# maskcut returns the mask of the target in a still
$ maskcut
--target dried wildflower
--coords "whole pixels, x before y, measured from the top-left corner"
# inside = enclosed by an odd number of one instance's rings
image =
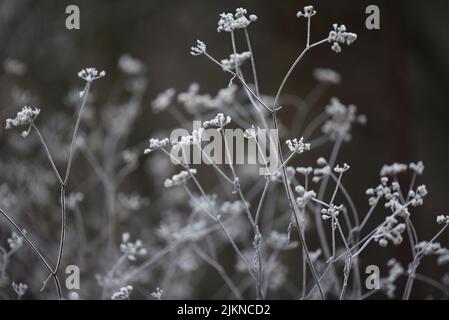
[[[420,185],[416,190],[416,191],[411,190],[409,194],[409,196],[411,199],[411,205],[415,207],[420,206],[423,204],[423,199],[428,193],[428,192],[425,185]]]
[[[111,297],[112,300],[129,300],[130,298],[130,296],[133,290],[133,287],[130,285],[126,285],[128,286],[122,287],[118,290],[120,291],[115,292]]]
[[[425,256],[433,255],[444,256],[449,254],[449,250],[446,248],[442,247],[440,243],[438,242],[434,242],[422,241],[415,245],[415,249],[417,250],[419,254],[421,254]]]
[[[195,169],[189,169],[189,171],[184,170],[177,174],[173,175],[171,179],[166,179],[164,183],[165,188],[170,188],[174,186],[178,186],[184,184],[190,179],[191,175],[195,175],[198,171]]]
[[[5,128],[6,130],[10,129],[14,127],[29,125],[31,125],[36,118],[39,114],[41,110],[38,108],[33,108],[28,106],[24,106],[21,110],[22,111],[19,111],[14,119],[7,119]],[[22,136],[26,137],[27,133],[27,131],[23,131]]]
[[[402,243],[403,239],[402,234],[405,230],[405,224],[397,222],[399,221],[393,216],[389,216],[385,219],[385,223],[379,227],[374,235],[374,241],[378,242],[380,246],[384,247],[387,246],[390,240],[394,245],[398,245]]]
[[[332,140],[336,140],[337,137],[342,137],[345,141],[349,141],[351,138],[351,133],[350,133],[353,123],[357,123],[364,124],[366,121],[366,117],[363,115],[356,115],[357,108],[353,105],[346,106],[340,102],[337,98],[333,97],[330,101],[330,104],[326,106],[325,113],[331,117],[323,124],[322,129],[323,133],[327,134]]]
[[[190,50],[191,55],[198,56],[204,54],[206,51],[206,47],[205,43],[199,40],[197,40],[197,42],[196,46],[191,47],[191,52]]]
[[[214,118],[209,121],[205,121],[203,124],[204,128],[211,127],[209,126],[214,126],[218,128],[218,130],[220,130],[225,126],[232,122],[230,121],[232,120],[230,116],[224,116],[224,114],[222,113],[218,113],[215,118]]]
[[[309,5],[310,6],[304,6],[303,12],[298,10],[297,15],[298,18],[302,17],[306,18],[310,18],[316,14],[317,13],[313,6]]]
[[[138,238],[134,243],[130,241],[130,233],[126,232],[122,234],[122,242],[120,245],[120,249],[122,253],[126,255],[127,258],[131,261],[135,261],[138,257],[142,257],[146,255],[147,254],[147,250],[146,249],[142,247],[142,241]]]
[[[100,78],[104,77],[106,74],[104,70],[103,71],[99,71],[95,68],[84,68],[86,69],[82,69],[78,74],[78,77],[88,82],[91,82]]]
[[[350,45],[357,39],[357,35],[355,33],[347,32],[346,29],[345,25],[343,25],[333,24],[333,30],[330,31],[328,40],[329,42],[333,42],[332,46],[332,50],[338,53],[342,51],[341,50],[340,44],[345,44],[349,46]]]
[[[133,57],[128,54],[124,54],[119,58],[118,62],[118,66],[120,70],[124,73],[128,75],[133,75],[133,76],[141,74],[141,73],[145,72],[145,64],[138,59]]]
[[[330,175],[331,173],[331,169],[329,165],[324,165],[323,167],[319,168],[315,168],[313,171],[313,176],[312,180],[314,183],[318,183],[320,181],[325,177]],[[325,158],[321,158],[319,159],[323,159]]]
[[[327,84],[337,84],[341,82],[341,77],[339,73],[331,69],[322,68],[318,68],[314,70],[313,75],[316,80],[322,83]]]
[[[243,8],[237,8],[235,14],[229,13],[224,13],[220,14],[220,19],[219,19],[217,31],[219,32],[223,31],[227,32],[231,32],[237,29],[245,28],[249,26],[253,22],[257,20],[257,16],[253,14],[249,15],[250,16],[246,18],[247,10]]]
[[[224,71],[235,69],[236,66],[239,67],[246,61],[251,58],[251,53],[247,51],[247,52],[238,53],[234,54],[230,54],[229,58],[227,59],[222,59],[221,62]]]
[[[245,130],[244,135],[245,138],[250,139],[256,139],[258,134],[259,129],[261,128],[257,127],[256,129],[254,125],[252,125],[252,127]]]
[[[163,290],[158,287],[157,286],[156,291],[152,292],[151,291],[151,295],[154,299],[158,300],[162,300]]]
[[[151,152],[164,147],[169,143],[169,139],[167,138],[165,138],[161,140],[153,138],[151,138],[149,142],[149,146],[148,148],[144,150],[144,154],[147,154]]]
[[[328,220],[328,219],[337,217],[339,214],[343,209],[343,205],[335,206],[337,205],[331,204],[330,205],[328,208],[323,208],[321,211],[323,221],[324,220]]]
[[[19,282],[20,283],[12,282],[12,287],[14,291],[17,295],[19,300],[24,296],[28,288],[28,287],[26,284]]]
[[[151,103],[152,110],[154,113],[158,113],[162,111],[167,109],[172,103],[174,97],[176,93],[175,89],[171,88],[169,88],[163,92],[158,95]]]
[[[295,138],[292,140],[286,140],[286,143],[290,151],[293,152],[300,154],[307,150],[310,150],[310,143],[305,143],[303,142],[303,138],[302,136],[299,140]]]

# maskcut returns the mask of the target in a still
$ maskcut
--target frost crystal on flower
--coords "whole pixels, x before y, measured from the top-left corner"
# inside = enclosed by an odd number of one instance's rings
[[[126,74],[131,75],[138,75],[144,72],[145,70],[145,66],[143,62],[142,62],[138,59],[134,58],[128,54],[124,54],[119,58],[118,62],[118,66],[121,71]]]
[[[220,19],[219,19],[217,31],[219,32],[223,31],[227,32],[231,32],[237,29],[245,28],[249,26],[253,22],[257,20],[257,15],[252,14],[247,17],[246,18],[247,10],[243,8],[237,8],[235,14],[229,13],[224,13],[220,14]]]
[[[82,69],[78,74],[78,77],[88,82],[91,82],[100,78],[104,77],[106,74],[104,70],[103,71],[99,71],[95,68],[84,68],[86,69]]]
[[[164,183],[165,188],[170,188],[176,186],[182,185],[184,184],[190,179],[191,175],[195,175],[198,171],[195,169],[189,169],[189,171],[184,170],[177,174],[173,175],[171,179],[166,179]]]
[[[313,168],[311,167],[297,167],[296,170],[299,174],[306,176],[308,176],[313,172]]]
[[[442,256],[447,255],[449,254],[449,250],[446,248],[442,247],[440,243],[436,242],[434,242],[422,241],[415,245],[415,247],[420,254],[425,255],[437,255]]]
[[[297,186],[295,189],[295,190],[299,195],[299,197],[295,199],[297,203],[300,208],[305,208],[311,199],[316,197],[316,193],[312,190],[310,190],[306,191],[303,186]]]
[[[146,249],[142,247],[142,241],[138,238],[134,243],[130,241],[130,233],[126,232],[122,234],[122,242],[120,245],[120,249],[122,253],[126,255],[127,258],[131,261],[135,261],[138,257],[142,257],[146,255],[147,254],[147,250]]]
[[[323,124],[322,129],[323,133],[327,134],[332,140],[336,140],[337,137],[342,137],[346,141],[351,140],[351,133],[350,133],[353,123],[357,123],[364,124],[366,121],[366,117],[363,115],[356,115],[357,108],[353,105],[346,106],[340,102],[338,98],[331,98],[330,104],[326,106],[325,112],[330,118]]]
[[[341,50],[340,44],[345,44],[349,46],[350,45],[357,39],[357,35],[355,33],[347,32],[346,29],[345,25],[343,25],[333,24],[333,30],[330,31],[328,40],[329,42],[333,42],[332,46],[332,50],[338,53],[342,51]]]
[[[167,109],[172,103],[174,97],[176,93],[175,89],[171,88],[168,89],[161,93],[151,102],[151,106],[152,110],[154,113],[158,113],[162,111]]]
[[[288,235],[284,233],[280,233],[274,230],[275,231],[271,231],[268,237],[267,242],[268,245],[275,250],[283,251],[284,250],[290,250],[295,248],[299,245],[297,241],[290,241]]]
[[[310,18],[316,14],[317,13],[316,10],[314,10],[313,6],[309,5],[310,6],[304,6],[303,13],[302,11],[298,11],[297,13],[297,17],[299,18],[301,17]]]
[[[226,116],[222,113],[218,113],[215,118],[214,118],[209,121],[205,121],[202,125],[206,128],[212,126],[219,128],[217,129],[219,130],[230,123],[231,123],[231,119],[232,120],[230,116]]]
[[[398,278],[403,275],[404,271],[404,269],[400,263],[395,259],[390,259],[387,263],[388,268],[389,266],[389,272],[388,277],[381,279],[381,282],[382,288],[390,299],[394,298],[394,293],[396,289],[396,285],[395,283]]]
[[[25,295],[26,292],[28,288],[27,284],[21,283],[12,282],[12,287],[15,293],[17,294],[19,300],[20,299],[21,299],[23,295]]]
[[[130,285],[128,285],[124,287],[121,287],[119,291],[115,292],[111,297],[112,300],[129,300],[130,298],[130,296],[133,290],[133,287]]]
[[[258,134],[259,128],[255,128],[255,127],[253,124],[252,127],[245,130],[244,135],[245,138],[250,139],[256,139]]]
[[[205,43],[199,40],[197,40],[197,42],[196,46],[191,47],[191,52],[190,50],[191,55],[198,56],[204,54],[206,51],[206,47]]]
[[[230,54],[229,58],[227,59],[222,59],[221,62],[224,71],[235,69],[236,65],[239,67],[247,60],[251,58],[251,53],[247,51],[247,52],[238,53],[234,54]]]
[[[321,210],[322,218],[323,220],[327,220],[333,217],[336,218],[343,209],[343,205],[337,206],[333,204],[331,204],[328,208],[324,208]]]
[[[149,146],[148,148],[144,150],[144,154],[147,154],[151,152],[164,147],[169,143],[169,139],[167,138],[165,138],[161,140],[153,138],[151,138],[149,142]]]
[[[152,292],[151,291],[151,295],[154,299],[158,300],[162,300],[163,290],[158,287],[157,286],[156,291]]]
[[[301,154],[305,151],[310,150],[310,143],[305,143],[303,142],[303,138],[302,136],[299,140],[295,138],[292,140],[286,140],[285,144],[286,143],[290,151],[293,152],[300,154]]]
[[[39,114],[41,110],[38,108],[33,108],[28,106],[24,106],[21,110],[22,111],[19,111],[14,119],[7,119],[5,128],[6,130],[10,129],[14,127],[23,126],[32,124],[35,119]]]
[[[425,185],[420,185],[416,190],[416,191],[411,190],[409,194],[409,196],[411,199],[411,205],[415,207],[420,206],[423,204],[423,199],[428,193],[428,192]]]
[[[341,82],[341,77],[339,73],[331,69],[319,68],[318,68],[314,70],[313,74],[315,79],[320,82],[322,83],[329,84],[337,84]]]
[[[379,245],[383,247],[387,246],[390,240],[394,245],[398,245],[402,243],[403,239],[402,234],[405,230],[405,223],[398,223],[398,220],[393,216],[389,216],[385,219],[385,223],[378,229],[374,235],[374,240],[379,243]]]

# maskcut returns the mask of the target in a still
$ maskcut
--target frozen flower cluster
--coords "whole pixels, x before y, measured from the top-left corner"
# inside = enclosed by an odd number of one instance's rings
[[[334,167],[334,172],[337,173],[341,174],[349,170],[350,168],[350,166],[346,163],[345,162],[343,166],[337,165]]]
[[[192,47],[191,48],[191,52],[190,50],[191,55],[198,56],[204,54],[206,51],[206,47],[205,43],[200,40],[197,40],[196,45]]]
[[[235,14],[229,13],[224,13],[220,14],[220,19],[219,19],[217,31],[219,32],[223,31],[228,32],[232,32],[237,29],[247,28],[251,23],[257,20],[257,15],[252,14],[247,17],[247,10],[243,8],[237,8]]]
[[[191,176],[196,174],[198,170],[194,169],[189,169],[189,171],[185,170],[184,170],[179,173],[174,175],[169,180],[169,178],[165,180],[164,185],[166,188],[170,188],[176,186],[182,185],[186,183],[190,178]]]
[[[169,143],[169,139],[167,138],[161,139],[151,138],[149,142],[149,147],[143,151],[145,152],[143,153],[147,154],[151,152],[164,147]]]
[[[355,123],[366,124],[366,117],[363,115],[356,115],[357,108],[353,105],[345,106],[339,99],[334,97],[326,107],[325,111],[329,118],[323,125],[322,128],[323,133],[327,134],[332,140],[336,140],[339,137],[343,138],[345,142],[351,140],[351,132],[352,124]]]
[[[219,128],[217,129],[222,129],[222,128],[230,123],[231,123],[232,120],[230,116],[226,116],[222,113],[218,113],[215,118],[212,119],[203,123],[203,125],[205,128],[213,126]]]
[[[338,53],[342,51],[341,50],[340,44],[345,44],[349,46],[350,45],[357,39],[357,35],[355,33],[347,32],[346,29],[345,25],[343,25],[333,24],[333,30],[330,31],[328,41],[333,43],[332,46],[332,50]]]
[[[24,106],[17,114],[15,118],[13,119],[7,119],[6,121],[6,125],[5,129],[10,129],[14,127],[23,126],[32,124],[35,119],[39,114],[41,110],[38,108],[33,108],[28,106]]]
[[[99,71],[95,68],[84,68],[86,69],[82,69],[78,74],[78,77],[86,81],[87,82],[91,82],[100,78],[104,77],[106,74],[104,70],[103,71]]]
[[[394,176],[407,171],[407,166],[406,164],[398,163],[394,163],[390,165],[385,165],[381,168],[380,175],[383,176]]]
[[[125,209],[132,211],[136,211],[141,210],[149,205],[150,203],[149,199],[140,195],[136,193],[127,194],[123,193],[118,193],[117,198],[121,206]]]
[[[11,234],[11,237],[7,239],[7,241],[11,251],[16,251],[20,248],[22,247],[24,239],[15,231],[14,230]],[[26,234],[26,231],[24,230],[21,231],[25,234]]]
[[[116,292],[111,296],[111,300],[129,300],[130,298],[130,296],[133,290],[133,288],[131,285],[127,285],[127,286],[122,287]]]
[[[395,258],[388,260],[387,265],[388,268],[389,266],[389,272],[388,277],[381,279],[381,282],[382,288],[385,292],[386,295],[391,299],[395,297],[396,283],[397,279],[401,277],[404,273],[404,269],[402,266]]]
[[[433,242],[421,241],[415,245],[415,248],[420,255],[429,256],[431,255],[438,256],[438,261],[437,259],[438,264],[442,265],[448,263],[449,263],[449,249],[448,249],[444,247],[438,242]]]
[[[126,232],[122,234],[122,242],[120,245],[120,251],[131,261],[136,261],[138,256],[139,257],[143,257],[147,254],[147,250],[143,247],[142,241],[138,238],[134,243],[130,241],[130,233]]]
[[[304,7],[303,11],[299,11],[297,12],[297,16],[298,18],[302,17],[306,18],[310,18],[316,14],[317,13],[313,6],[309,5],[310,6],[304,6]]]
[[[228,59],[223,59],[220,61],[223,67],[223,70],[230,70],[235,69],[236,66],[239,67],[246,61],[251,58],[251,53],[247,51],[241,53],[231,54]]]
[[[28,288],[28,287],[26,284],[19,282],[20,283],[12,282],[12,287],[14,291],[17,295],[19,300],[24,296]]]
[[[299,207],[300,208],[304,209],[311,200],[312,199],[316,197],[316,195],[315,191],[311,190],[306,191],[304,187],[299,185],[295,187],[296,194],[297,192],[299,196],[296,199],[296,201]]]
[[[323,221],[324,220],[326,220],[337,217],[339,214],[343,209],[343,205],[335,206],[337,205],[331,204],[330,204],[328,208],[323,208],[321,211]]]
[[[305,151],[310,150],[310,143],[304,143],[303,138],[302,136],[298,141],[297,137],[292,140],[286,140],[285,144],[286,143],[290,151],[296,153],[301,154]]]
[[[385,247],[388,245],[388,242],[392,242],[394,245],[398,245],[402,243],[403,239],[402,234],[405,230],[405,223],[399,223],[397,219],[392,215],[386,218],[384,223],[377,229],[373,237],[374,241],[378,242],[380,246]]]
[[[171,88],[169,88],[163,92],[158,95],[151,103],[152,110],[154,113],[158,113],[164,110],[165,110],[172,104],[174,96],[176,95],[176,93],[175,89]]]
[[[155,299],[158,300],[162,300],[163,290],[158,287],[157,287],[155,291],[153,292],[151,292],[151,296]]]
[[[212,96],[208,94],[200,94],[199,92],[200,86],[196,83],[192,83],[189,87],[187,91],[178,94],[177,100],[184,108],[189,114],[196,114],[204,111],[213,110],[219,109],[233,104],[235,100],[235,96],[238,88],[235,84],[228,87],[219,90],[216,96]]]
[[[438,224],[449,224],[449,215],[439,215],[436,220]]]

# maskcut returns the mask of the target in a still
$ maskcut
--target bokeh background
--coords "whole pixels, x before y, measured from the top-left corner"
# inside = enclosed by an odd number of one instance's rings
[[[33,95],[46,116],[56,112],[74,113],[63,102],[70,88],[82,85],[75,74],[84,66],[94,66],[107,71],[107,77],[95,83],[95,98],[102,102],[112,94],[116,80],[120,78],[116,60],[123,54],[128,53],[144,62],[147,67],[148,88],[142,101],[141,112],[131,131],[129,143],[142,141],[156,132],[172,127],[176,124],[167,114],[154,115],[150,108],[151,99],[170,86],[182,92],[193,81],[200,83],[202,91],[214,93],[228,83],[229,77],[204,59],[192,57],[188,50],[197,38],[207,43],[208,49],[214,56],[223,57],[230,53],[230,43],[226,35],[215,32],[218,14],[243,6],[260,18],[250,29],[262,93],[274,94],[291,63],[303,47],[305,39],[305,24],[294,16],[306,4],[313,4],[319,14],[313,18],[312,36],[316,41],[326,36],[333,22],[346,24],[348,30],[359,34],[356,43],[337,55],[325,45],[307,54],[288,82],[284,92],[303,96],[313,88],[312,72],[315,67],[331,68],[341,73],[343,80],[341,84],[331,87],[315,107],[322,109],[331,96],[338,96],[343,102],[355,104],[368,118],[367,126],[355,129],[353,142],[343,145],[339,162],[351,163],[351,171],[345,178],[359,206],[366,209],[367,201],[363,190],[378,183],[378,173],[383,163],[423,161],[427,169],[420,181],[426,184],[430,193],[414,218],[423,238],[428,238],[436,232],[434,219],[437,214],[448,213],[449,169],[447,142],[449,130],[449,25],[447,1],[346,1],[342,2],[320,1],[221,0],[159,1],[150,0],[132,1],[119,0],[73,1],[49,0],[0,0],[0,62],[12,57],[26,63],[27,73],[17,77],[0,70],[0,121],[13,116],[19,108],[10,91],[18,83]],[[68,31],[65,27],[65,9],[68,4],[77,4],[81,12],[81,30]],[[381,30],[366,30],[365,25],[365,9],[371,3],[380,7]],[[151,199],[155,194],[155,187],[137,172],[125,186],[132,184]],[[2,164],[14,158],[7,142],[6,131],[0,125],[0,157]],[[382,259],[395,255],[407,261],[410,253],[391,248]],[[443,270],[423,264],[423,273],[440,274]],[[421,296],[432,293],[431,289],[416,284]],[[1,224],[0,240],[4,240],[9,233],[5,224]],[[143,221],[147,222],[156,209],[149,207]],[[281,117],[288,119],[290,110],[285,110]],[[449,239],[447,235],[440,240],[447,244]],[[40,230],[34,224],[29,229]],[[331,150],[324,148],[324,154]]]

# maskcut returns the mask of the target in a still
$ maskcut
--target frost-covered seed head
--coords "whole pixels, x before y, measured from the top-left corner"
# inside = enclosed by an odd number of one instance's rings
[[[297,17],[299,18],[301,17],[310,18],[316,14],[317,13],[312,5],[307,5],[309,6],[304,6],[304,7],[303,11],[298,11],[297,13]]]
[[[83,69],[78,73],[78,77],[88,82],[91,82],[100,78],[104,77],[106,74],[104,70],[103,71],[99,71],[95,68],[90,67],[92,68],[87,68]]]
[[[10,129],[14,127],[29,125],[31,125],[36,118],[40,113],[41,110],[38,108],[33,108],[28,106],[24,106],[17,114],[15,118],[13,119],[7,119],[5,128],[6,130]]]
[[[197,42],[196,46],[191,47],[191,52],[190,50],[191,55],[198,56],[204,54],[206,51],[206,47],[205,43],[199,40],[197,40]]]
[[[290,151],[293,152],[300,154],[307,150],[310,150],[310,143],[305,143],[303,142],[303,138],[302,136],[299,140],[295,138],[292,140],[286,140],[286,143]]]

